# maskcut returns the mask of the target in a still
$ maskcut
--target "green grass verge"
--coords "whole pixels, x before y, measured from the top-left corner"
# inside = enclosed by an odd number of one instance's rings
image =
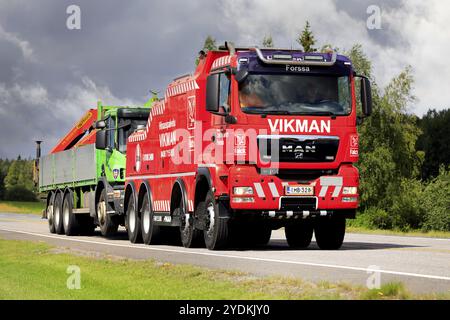
[[[0,201],[0,212],[16,213],[31,214],[41,214],[45,207],[45,204],[42,202],[29,202],[7,201]]]
[[[336,284],[327,282],[314,283],[292,278],[274,277],[256,277],[245,273],[230,271],[217,271],[186,265],[176,265],[148,260],[132,260],[86,252],[51,247],[47,244],[23,241],[0,240],[0,299],[230,299],[398,299],[413,298],[401,285],[387,284],[379,290],[369,290],[343,283]],[[70,276],[67,272],[68,265],[80,267],[81,289],[72,291],[67,288],[67,281]],[[424,298],[448,298],[450,297],[433,295]]]
[[[347,232],[353,233],[372,234],[383,235],[404,236],[419,237],[442,238],[450,238],[450,232],[438,231],[432,231],[426,232],[418,230],[406,231],[408,232],[397,230],[391,230],[371,229],[359,226],[351,226],[351,225],[347,227]]]

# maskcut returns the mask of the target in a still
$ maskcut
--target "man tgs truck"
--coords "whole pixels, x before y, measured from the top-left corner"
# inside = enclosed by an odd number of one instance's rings
[[[317,244],[322,249],[339,249],[343,242],[347,218],[354,218],[359,199],[359,173],[355,165],[359,157],[357,125],[363,117],[371,114],[371,95],[369,79],[356,74],[349,59],[334,52],[320,53],[306,53],[298,50],[250,47],[235,48],[230,42],[221,48],[201,55],[197,68],[193,74],[177,78],[167,88],[164,98],[154,103],[146,127],[138,130],[130,136],[128,141],[124,207],[129,238],[131,242],[155,243],[170,228],[176,228],[184,246],[189,247],[204,244],[210,249],[224,248],[233,240],[244,238],[254,244],[268,243],[273,229],[284,228],[288,244],[296,249],[309,246],[314,231]],[[356,87],[360,90],[362,110],[357,110]]]

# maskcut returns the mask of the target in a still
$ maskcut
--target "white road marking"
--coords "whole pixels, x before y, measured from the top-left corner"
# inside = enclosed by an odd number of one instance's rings
[[[357,267],[337,265],[317,263],[284,260],[264,258],[221,254],[210,252],[202,252],[188,251],[176,249],[172,249],[156,248],[148,246],[138,245],[130,245],[88,240],[71,238],[64,236],[60,236],[35,233],[9,229],[0,228],[1,231],[13,232],[18,233],[55,239],[85,243],[118,247],[149,250],[154,251],[169,252],[174,253],[191,254],[216,257],[237,259],[266,262],[290,264],[308,266],[331,268],[349,270],[367,272],[368,268]],[[450,277],[431,275],[385,270],[377,270],[377,272],[396,275],[432,279],[450,281]]]

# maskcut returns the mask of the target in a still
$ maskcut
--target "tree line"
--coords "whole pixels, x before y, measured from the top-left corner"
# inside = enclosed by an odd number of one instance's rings
[[[19,155],[16,160],[0,159],[0,200],[21,201],[37,201],[37,189],[34,184],[33,179],[33,160],[27,159],[22,159]]]

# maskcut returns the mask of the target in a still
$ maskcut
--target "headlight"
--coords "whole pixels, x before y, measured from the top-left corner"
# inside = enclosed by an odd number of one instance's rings
[[[358,193],[358,191],[357,187],[345,187],[344,186],[342,194],[343,193],[345,195],[354,195]]]
[[[349,202],[357,202],[358,200],[358,198],[354,197],[343,197],[342,200],[342,202],[348,203]]]
[[[240,196],[243,195],[253,195],[253,188],[251,187],[234,187],[233,190],[233,194],[236,195]]]

